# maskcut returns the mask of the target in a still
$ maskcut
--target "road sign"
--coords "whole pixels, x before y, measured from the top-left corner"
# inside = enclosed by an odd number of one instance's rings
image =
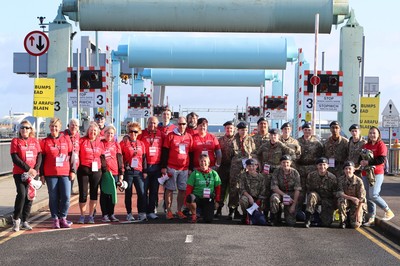
[[[382,126],[385,127],[394,128],[399,127],[399,124],[400,118],[397,114],[397,116],[385,116],[384,114],[383,119],[383,121]]]
[[[310,82],[312,85],[317,86],[320,84],[321,80],[319,76],[315,76],[315,75],[311,77]]]
[[[388,104],[387,104],[382,113],[383,116],[398,116],[400,115],[399,112],[395,106],[392,100],[389,100]]]
[[[48,37],[44,32],[38,31],[33,31],[29,33],[25,37],[24,41],[24,45],[25,49],[30,55],[35,56],[40,56],[47,52],[48,48],[49,48],[50,42]]]

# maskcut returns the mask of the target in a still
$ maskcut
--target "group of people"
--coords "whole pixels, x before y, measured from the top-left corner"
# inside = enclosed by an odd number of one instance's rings
[[[57,118],[50,119],[50,135],[41,140],[36,139],[32,126],[26,119],[20,123],[18,137],[12,140],[10,153],[14,164],[13,174],[17,190],[13,217],[13,231],[33,229],[28,222],[32,200],[27,198],[28,184],[22,180],[22,175],[27,174],[47,184],[50,210],[54,228],[69,228],[73,222],[67,220],[72,183],[77,177],[79,188],[79,200],[80,216],[77,223],[96,223],[94,218],[100,186],[100,204],[103,222],[116,222],[120,220],[114,215],[117,187],[124,188],[125,194],[126,222],[132,222],[158,218],[156,211],[158,199],[160,177],[164,177],[164,199],[166,219],[187,219],[194,224],[200,217],[206,222],[212,222],[213,218],[220,216],[228,194],[229,219],[241,218],[243,223],[264,224],[268,222],[272,225],[280,224],[282,211],[286,225],[293,225],[301,218],[307,227],[313,224],[328,226],[332,223],[334,210],[339,209],[341,227],[359,227],[363,221],[364,205],[368,202],[368,214],[364,225],[373,225],[376,212],[376,204],[386,211],[384,219],[390,220],[394,215],[384,200],[379,196],[384,174],[384,166],[387,150],[376,127],[370,129],[367,141],[361,137],[358,125],[352,125],[350,129],[352,137],[348,140],[340,135],[340,124],[336,120],[330,124],[332,136],[323,144],[312,133],[310,124],[303,124],[303,136],[297,139],[291,138],[291,123],[284,123],[281,128],[281,135],[278,129],[269,129],[268,122],[264,117],[257,121],[257,133],[251,137],[248,133],[248,125],[242,121],[235,126],[232,121],[224,122],[225,134],[219,138],[208,132],[208,120],[192,112],[185,117],[179,117],[176,125],[171,122],[172,112],[167,108],[162,113],[161,123],[155,115],[147,120],[147,127],[142,129],[140,123],[130,122],[127,126],[127,134],[119,143],[114,125],[105,126],[105,116],[98,112],[82,138],[79,133],[79,123],[75,118],[70,121],[66,130],[61,132],[62,122]],[[138,214],[134,216],[132,210],[133,186],[136,190]],[[367,159],[359,157],[362,149],[369,149],[374,154]],[[173,196],[177,189],[177,208],[175,214],[172,210]],[[367,178],[366,171],[373,171],[374,182]]]

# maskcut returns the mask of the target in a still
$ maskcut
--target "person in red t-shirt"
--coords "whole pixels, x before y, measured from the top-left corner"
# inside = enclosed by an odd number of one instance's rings
[[[68,124],[68,128],[62,133],[69,136],[72,144],[73,150],[71,155],[74,159],[75,163],[75,169],[78,169],[79,165],[79,142],[80,138],[79,127],[79,123],[78,119],[72,118]],[[71,192],[73,191],[72,190],[75,179],[71,181]]]
[[[158,179],[161,175],[161,168],[160,164],[161,158],[162,147],[164,139],[164,136],[161,131],[157,129],[158,119],[154,115],[148,119],[147,123],[147,127],[137,139],[142,140],[146,147],[147,171],[147,177],[145,180],[145,186],[147,218],[153,219],[157,219],[158,217],[155,213],[156,205],[158,201],[158,196],[159,184]]]
[[[42,169],[41,173],[42,181],[47,183],[49,198],[49,206],[53,223],[53,228],[69,228],[70,224],[66,220],[70,204],[71,188],[71,180],[74,180],[76,176],[76,172],[74,159],[71,155],[73,150],[71,141],[68,135],[62,134],[60,132],[62,124],[59,118],[52,118],[49,125],[50,131],[49,135],[40,142],[43,156],[41,168]]]
[[[111,125],[104,129],[104,138],[102,142],[104,146],[104,154],[108,171],[110,171],[114,177],[115,183],[123,181],[123,159],[120,144],[115,140],[115,136],[116,128]],[[102,222],[117,222],[120,220],[114,216],[114,212],[115,204],[113,204],[112,195],[103,192],[104,187],[101,187],[100,202],[103,217]],[[103,186],[103,183],[100,185]]]
[[[194,112],[188,113],[186,117],[188,125],[187,126],[186,132],[192,135],[192,136],[198,132],[197,130],[198,122],[197,124],[198,118],[199,116]]]
[[[27,198],[28,188],[28,182],[22,182],[21,177],[24,172],[28,172],[30,176],[36,177],[39,173],[39,168],[42,160],[41,149],[39,142],[35,137],[35,132],[30,122],[24,119],[19,126],[18,137],[11,140],[10,152],[13,163],[13,176],[16,187],[17,193],[14,206],[14,212],[12,216],[13,224],[13,231],[19,231],[20,229],[31,230],[32,229],[27,220],[30,214],[32,203],[32,201]],[[22,219],[22,225],[20,224]]]
[[[164,183],[165,193],[165,200],[167,212],[166,218],[170,220],[174,218],[171,208],[173,197],[173,193],[178,187],[177,206],[177,211],[176,215],[181,219],[188,218],[181,211],[184,203],[186,192],[185,194],[190,158],[189,153],[192,153],[193,140],[191,135],[186,133],[186,117],[179,117],[178,122],[178,128],[174,129],[173,132],[169,133],[164,142],[161,160],[162,174],[167,174],[171,177]]]
[[[368,227],[374,225],[375,221],[376,209],[376,205],[377,205],[386,212],[382,220],[386,220],[387,221],[391,219],[395,216],[391,210],[388,205],[379,194],[381,190],[381,188],[384,178],[384,166],[387,154],[387,148],[385,144],[381,138],[381,133],[378,128],[373,126],[369,130],[367,143],[363,145],[363,149],[367,149],[373,151],[373,158],[369,160],[361,160],[360,164],[362,172],[362,177],[366,191],[367,199],[368,210],[368,214],[369,220],[363,225]],[[366,172],[362,169],[370,166],[374,167],[375,180],[375,184],[371,186],[366,176]]]
[[[135,122],[130,122],[127,126],[127,130],[130,134],[120,142],[123,158],[125,168],[124,179],[128,184],[128,186],[125,190],[125,205],[127,213],[126,221],[131,221],[135,220],[132,214],[132,185],[134,185],[137,193],[137,204],[139,221],[147,221],[146,212],[146,196],[144,188],[145,180],[147,177],[147,169],[146,148],[144,143],[137,138],[141,133],[141,128],[139,124]]]
[[[172,111],[168,108],[167,108],[163,110],[162,115],[162,122],[159,123],[157,128],[163,133],[164,137],[166,136],[176,128],[176,127],[171,121],[172,115]]]
[[[106,119],[103,113],[101,112],[97,112],[95,116],[95,122],[96,122],[98,126],[100,131],[99,133],[100,139],[104,139],[105,127],[106,127],[105,124]]]
[[[191,164],[193,164],[194,169],[199,169],[199,162],[198,158],[199,158],[201,154],[205,154],[209,156],[210,162],[210,167],[214,169],[220,166],[222,157],[221,148],[217,138],[214,135],[207,132],[208,124],[208,120],[205,118],[198,119],[197,128],[198,133],[193,135],[193,155]]]
[[[80,159],[80,165],[78,169],[79,200],[80,213],[81,215],[78,222],[81,224],[85,223],[85,216],[88,191],[88,186],[90,186],[89,217],[87,223],[94,224],[94,211],[97,205],[98,189],[101,179],[102,171],[106,169],[106,163],[104,157],[104,149],[99,136],[100,130],[96,122],[90,122],[86,135],[80,139],[80,151],[79,155]]]

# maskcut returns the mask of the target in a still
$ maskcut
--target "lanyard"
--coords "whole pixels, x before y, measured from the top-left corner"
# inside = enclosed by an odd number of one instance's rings
[[[59,142],[59,145],[57,145],[56,140],[60,140],[57,138],[50,137],[54,147],[58,149],[58,155],[62,154],[61,153],[61,145]]]
[[[206,182],[206,186],[207,188],[210,184],[211,178],[211,174],[210,173],[206,175],[203,173],[202,174],[203,177]]]
[[[136,140],[134,141],[130,141],[130,144],[134,151],[133,156],[134,158],[137,154],[137,141]],[[134,147],[132,144],[133,142],[135,145]]]
[[[151,132],[148,130],[147,129],[150,140],[150,146],[153,146],[154,141],[156,137],[156,133],[155,131]]]
[[[91,155],[93,155],[93,159],[91,160],[95,160],[95,154],[97,149],[97,145],[93,146],[92,140],[91,142],[89,139],[89,143],[90,142],[93,154]],[[94,142],[96,141],[95,139]]]

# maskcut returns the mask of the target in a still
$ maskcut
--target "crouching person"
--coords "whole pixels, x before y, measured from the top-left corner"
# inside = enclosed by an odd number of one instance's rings
[[[214,215],[214,210],[218,208],[218,203],[220,200],[221,180],[217,172],[209,167],[210,163],[209,156],[205,154],[201,154],[199,160],[199,168],[191,173],[189,177],[187,182],[186,195],[186,204],[192,214],[191,220],[192,224],[197,222],[197,213],[203,217],[203,221],[207,223],[212,222]]]
[[[255,203],[259,206],[246,215],[243,215],[242,222],[244,224],[251,224],[266,225],[266,220],[264,215],[262,215],[260,209],[265,198],[265,188],[266,190],[265,178],[262,174],[257,172],[258,162],[254,159],[249,159],[245,161],[246,167],[246,172],[242,173],[239,178],[239,190],[241,196],[239,201],[241,208],[244,212]]]
[[[360,228],[362,221],[363,212],[365,208],[366,196],[366,191],[362,179],[354,174],[355,170],[355,164],[351,161],[346,161],[344,164],[344,175],[338,179],[338,205],[340,216],[340,228],[345,229],[348,221],[352,228]]]
[[[280,160],[280,167],[273,172],[271,183],[271,188],[274,193],[272,195],[270,199],[271,209],[270,208],[271,216],[271,225],[276,225],[280,223],[281,215],[281,203],[283,203],[283,208],[285,220],[286,224],[290,226],[294,226],[296,222],[297,205],[301,189],[300,176],[297,170],[291,167],[291,157],[288,155],[283,155]]]

